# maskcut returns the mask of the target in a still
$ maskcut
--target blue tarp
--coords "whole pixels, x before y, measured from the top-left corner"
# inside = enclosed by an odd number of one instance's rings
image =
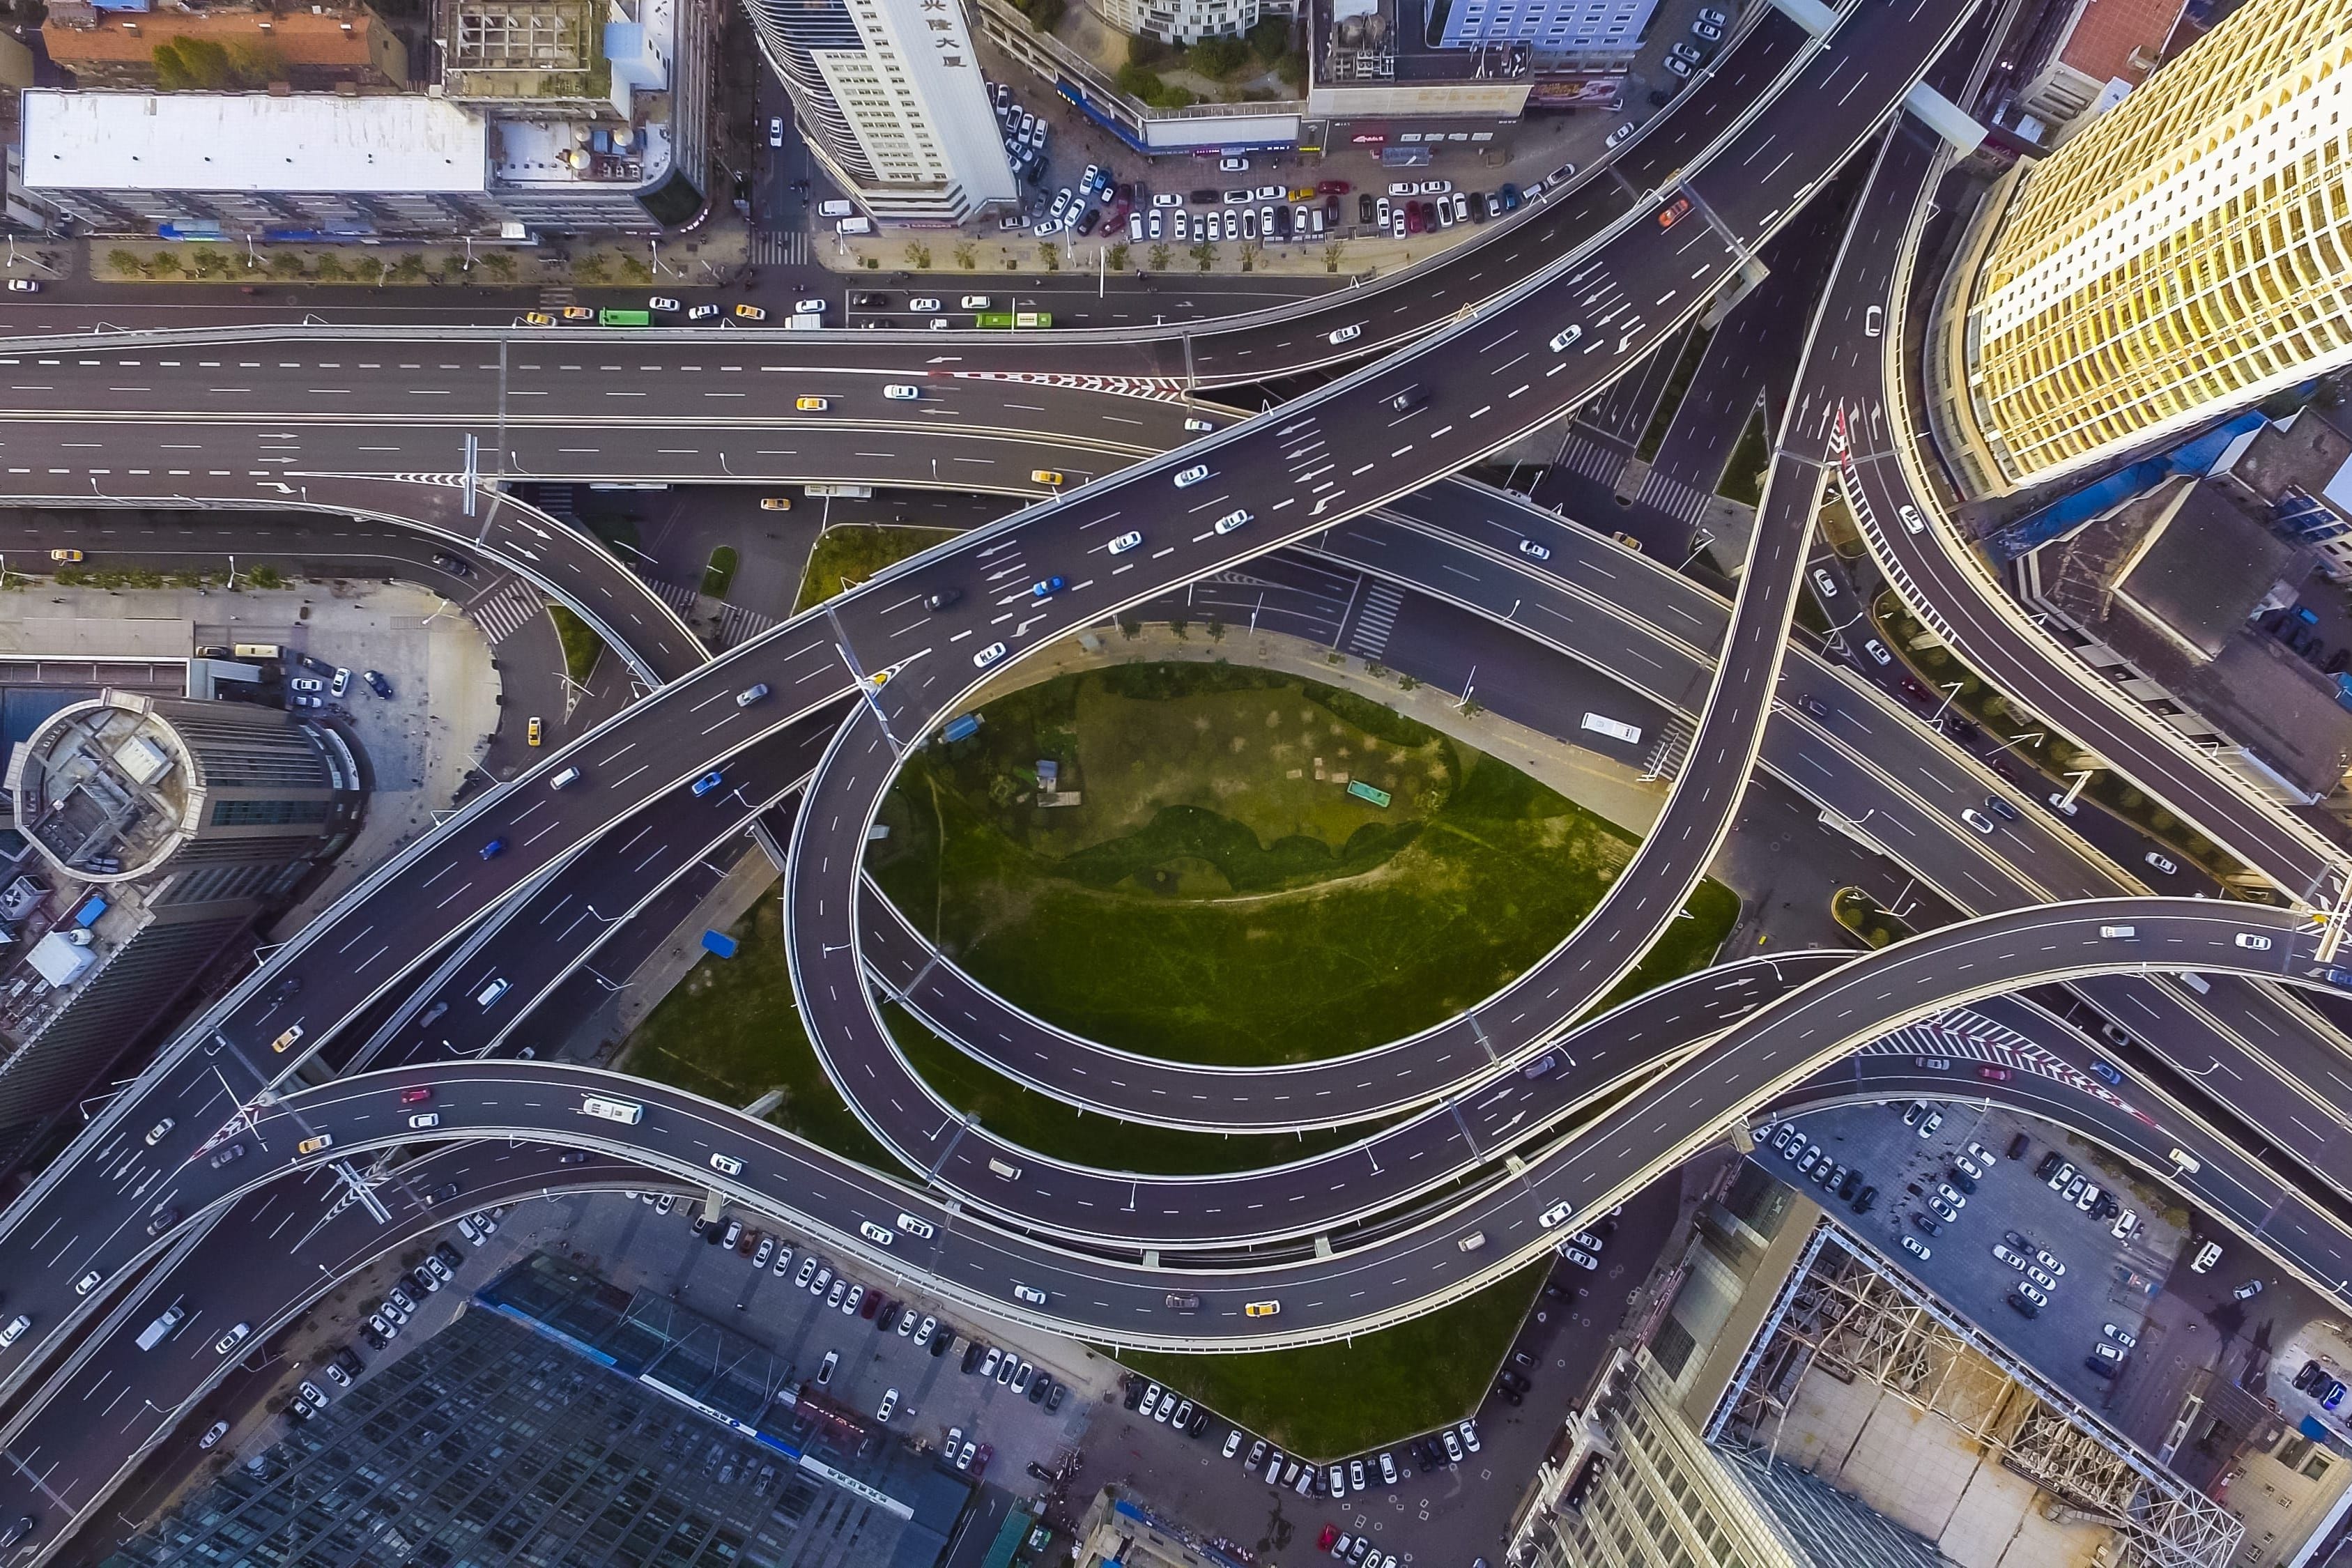
[[[720,957],[729,958],[735,956],[739,946],[733,939],[722,932],[708,930],[702,934],[701,944],[704,949]]]
[[[1994,568],[1999,568],[2114,510],[2171,478],[2207,473],[2233,442],[2266,423],[2260,412],[2249,412],[2207,431],[2169,450],[2133,463],[1997,530],[1984,538],[1983,547]]]

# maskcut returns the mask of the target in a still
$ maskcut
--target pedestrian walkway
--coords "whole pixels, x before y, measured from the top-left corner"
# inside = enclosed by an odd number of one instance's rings
[[[1394,620],[1402,605],[1402,595],[1398,589],[1382,582],[1370,584],[1347,637],[1347,650],[1371,661],[1382,655],[1394,628]]]
[[[1707,494],[1654,468],[1637,493],[1636,500],[1687,524],[1696,525],[1706,510],[1709,500]]]
[[[1561,447],[1559,462],[1571,470],[1605,486],[1614,487],[1627,461],[1626,454],[1615,447],[1579,433],[1572,426]]]
[[[751,237],[750,257],[754,266],[806,266],[811,260],[810,235],[806,230],[755,230]]]
[[[495,647],[537,617],[544,609],[544,601],[534,585],[520,578],[510,578],[467,605],[463,613],[481,629],[487,641]]]

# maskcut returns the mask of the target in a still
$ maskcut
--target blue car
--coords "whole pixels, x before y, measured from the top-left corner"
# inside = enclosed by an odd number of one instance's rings
[[[2121,1087],[2123,1080],[2122,1076],[2116,1068],[2103,1060],[2094,1058],[2091,1064],[2092,1071],[2098,1077],[2113,1086]]]
[[[1066,579],[1059,575],[1054,575],[1034,584],[1032,589],[1033,598],[1045,599],[1066,587]]]
[[[723,782],[722,771],[715,770],[694,782],[691,787],[692,794],[697,797],[703,796],[720,786]]]
[[[480,858],[486,860],[493,858],[502,852],[505,847],[503,838],[494,838],[484,845],[480,851]]]

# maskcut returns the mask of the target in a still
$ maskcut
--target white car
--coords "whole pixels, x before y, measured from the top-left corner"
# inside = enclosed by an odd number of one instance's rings
[[[784,123],[782,116],[774,116],[770,119],[768,129],[768,145],[772,149],[781,149],[784,143]]]
[[[1214,532],[1220,534],[1229,533],[1251,521],[1254,515],[1244,508],[1221,517],[1213,525]]]
[[[2272,946],[2272,940],[2267,936],[2248,932],[2240,932],[2234,938],[2235,946],[2249,951],[2269,951]]]
[[[975,668],[985,669],[1003,658],[1008,651],[1005,643],[997,642],[981,650],[972,657]]]
[[[42,286],[38,280],[30,279],[9,279],[7,282],[7,291],[29,294],[39,294]]]
[[[1591,1255],[1571,1246],[1564,1246],[1559,1248],[1559,1255],[1575,1266],[1589,1271],[1597,1270],[1598,1259]]]
[[[911,401],[919,399],[920,392],[918,386],[906,384],[886,384],[882,389],[885,399],[898,401]]]
[[[1614,149],[1633,135],[1639,128],[1639,122],[1629,121],[1612,131],[1606,139],[1605,147],[1609,149]]]
[[[1564,1222],[1571,1215],[1572,1204],[1566,1202],[1561,1202],[1546,1210],[1539,1217],[1539,1225],[1545,1228],[1551,1228]]]
[[[2133,1349],[2137,1344],[2137,1337],[2113,1322],[2103,1325],[2103,1331],[2105,1336],[2126,1350]]]
[[[991,309],[991,297],[983,295],[965,295],[960,300],[960,309],[967,310],[985,310]]]
[[[199,1449],[208,1450],[216,1445],[226,1434],[229,1429],[229,1423],[226,1420],[221,1420],[215,1423],[199,1439]]]
[[[2053,1276],[2063,1277],[2066,1271],[2065,1264],[2045,1249],[2035,1249],[2034,1257],[2038,1263]]]
[[[1581,325],[1573,325],[1565,329],[1549,340],[1549,347],[1553,353],[1562,352],[1580,339],[1582,332]]]
[[[899,1392],[895,1386],[887,1389],[877,1410],[877,1421],[886,1425],[894,1414],[899,1399]]]
[[[942,308],[942,301],[935,297],[917,297],[909,300],[908,307],[910,311],[926,314],[938,311]]]
[[[1140,546],[1144,539],[1139,531],[1130,531],[1111,541],[1107,547],[1108,553],[1115,555],[1127,552]],[[1179,483],[1184,482],[1180,475]]]
[[[662,296],[652,296],[647,302],[647,310],[656,311],[674,312],[682,309],[680,301],[673,298]]]
[[[805,298],[794,301],[793,312],[803,314],[823,314],[829,309],[828,301],[822,298]]]
[[[1189,488],[1210,477],[1210,469],[1206,464],[1196,464],[1180,470],[1173,478],[1174,486],[1180,489]]]
[[[1538,562],[1549,560],[1552,552],[1547,547],[1532,540],[1523,539],[1518,542],[1517,548],[1520,553]]]
[[[1328,334],[1328,341],[1335,345],[1353,341],[1361,336],[1363,329],[1363,323],[1354,323],[1337,329]]]
[[[1151,195],[1150,204],[1155,208],[1173,208],[1182,206],[1183,197],[1173,193],[1156,193]]]

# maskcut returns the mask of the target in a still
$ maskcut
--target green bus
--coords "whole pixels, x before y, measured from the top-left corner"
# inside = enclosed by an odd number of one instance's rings
[[[652,325],[652,316],[649,310],[604,308],[598,311],[598,325],[608,327],[643,327]]]
[[[975,326],[986,330],[1024,330],[1050,328],[1053,324],[1053,318],[1049,311],[989,311],[978,313]]]
[[[1384,810],[1391,805],[1392,796],[1390,793],[1370,785],[1360,780],[1353,780],[1346,787],[1346,794],[1366,801]]]

